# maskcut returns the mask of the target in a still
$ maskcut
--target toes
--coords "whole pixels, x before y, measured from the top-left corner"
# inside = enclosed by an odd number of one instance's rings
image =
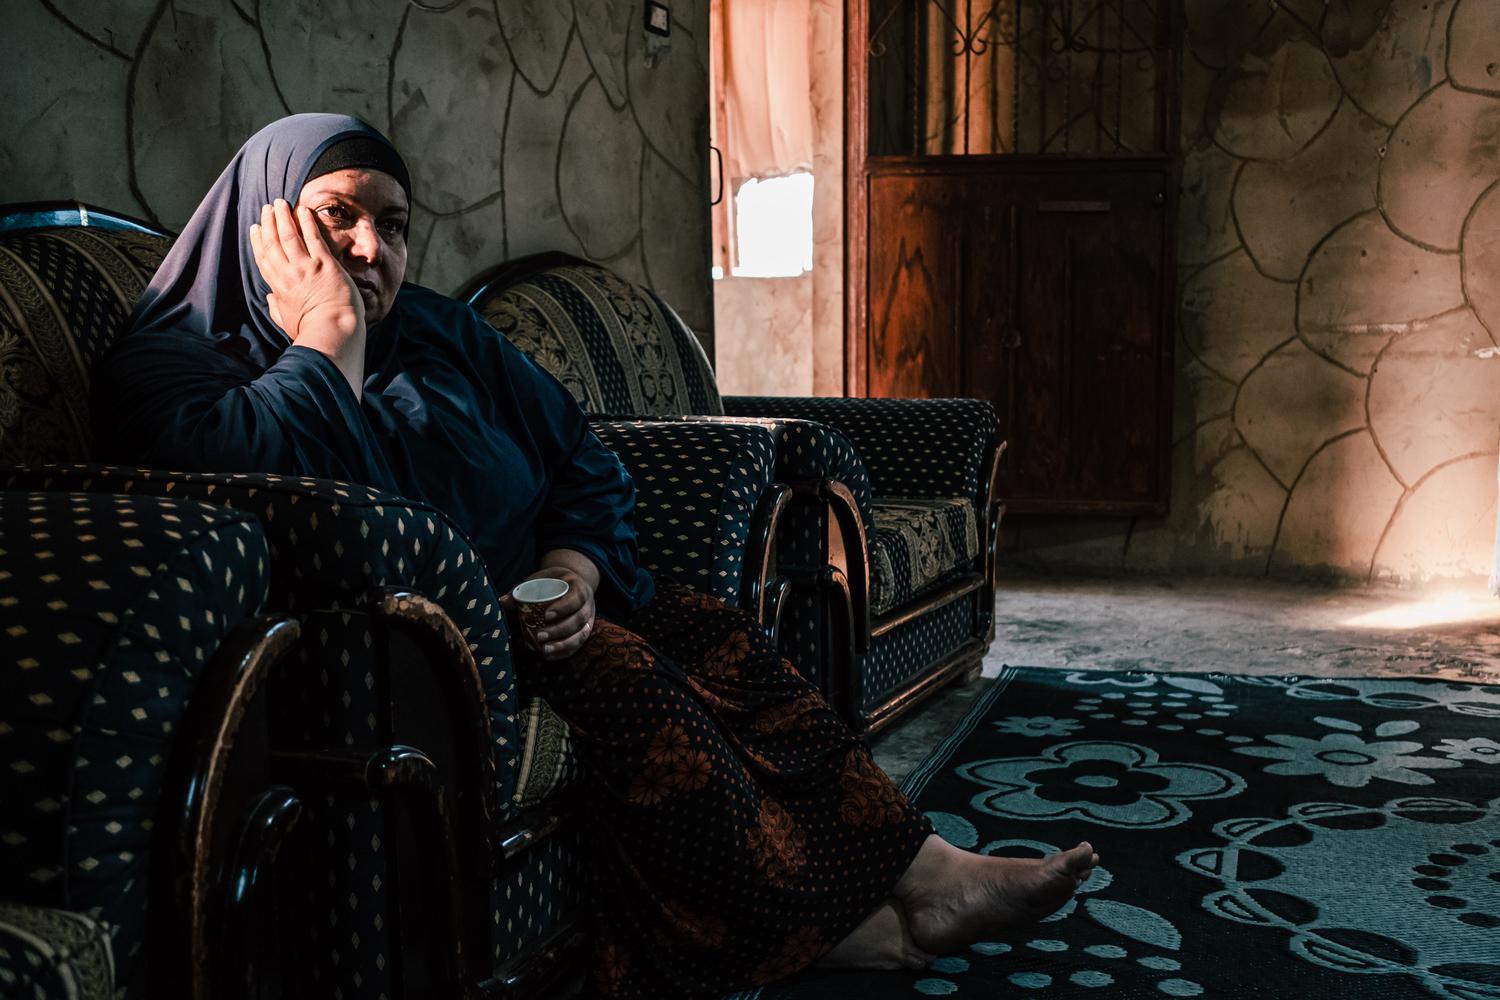
[[[1087,841],[1079,844],[1072,849],[1056,856],[1063,870],[1072,876],[1079,877],[1098,864],[1098,856]]]

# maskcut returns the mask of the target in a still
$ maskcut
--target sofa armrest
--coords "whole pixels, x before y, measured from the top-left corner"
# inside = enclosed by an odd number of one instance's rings
[[[695,421],[596,419],[592,427],[605,445],[615,451],[633,478],[637,492],[635,517],[640,557],[645,567],[732,604],[744,604],[752,596],[745,591],[760,571],[761,546],[770,542],[764,535],[774,528],[766,523],[779,494],[773,483],[777,442],[770,428],[754,422],[708,423]]]
[[[0,580],[0,757],[9,763],[0,774],[0,801],[8,805],[0,824],[0,899],[89,913],[117,928],[122,982],[138,990],[143,984],[142,946],[154,825],[162,817],[167,773],[203,682],[217,682],[217,654],[261,611],[268,592],[267,542],[254,516],[184,498],[9,490],[0,492],[0,550],[6,554]]]
[[[517,730],[518,703],[506,624],[481,560],[458,529],[436,508],[363,486],[329,480],[254,473],[192,473],[96,465],[40,465],[0,471],[0,488],[153,495],[195,500],[244,511],[257,517],[270,548],[269,608],[301,617],[310,656],[328,656],[318,674],[317,704],[303,707],[301,728],[308,743],[336,740],[341,729],[345,743],[354,743],[354,733],[369,729],[368,684],[346,673],[350,660],[340,630],[367,628],[351,618],[379,615],[379,603],[391,588],[406,588],[433,599],[452,620],[472,652],[484,688],[500,808],[511,802],[520,752]]]
[[[915,399],[724,396],[725,412],[732,415],[783,418],[797,417],[824,423],[848,437],[865,464],[876,496],[927,497],[970,497],[983,509],[997,433],[997,419],[991,403],[973,399]]]
[[[775,460],[773,478],[778,482],[801,487],[816,487],[828,479],[843,483],[852,497],[865,530],[873,530],[873,498],[869,475],[852,442],[839,430],[817,421],[792,417],[732,415],[687,415],[650,418],[654,422],[679,422],[705,424],[753,426],[763,428],[775,441]],[[630,420],[623,416],[595,419]]]

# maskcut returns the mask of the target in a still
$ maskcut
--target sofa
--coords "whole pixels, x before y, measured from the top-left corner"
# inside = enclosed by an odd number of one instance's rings
[[[585,409],[603,419],[624,416],[655,421],[764,426],[776,441],[775,482],[791,494],[776,539],[779,638],[783,654],[819,686],[854,728],[872,733],[888,725],[947,683],[974,677],[993,637],[996,560],[1002,506],[995,485],[1005,445],[997,439],[996,415],[990,403],[971,399],[868,399],[722,396],[698,339],[658,294],[597,264],[561,253],[542,253],[506,263],[479,274],[462,293],[487,320],[569,388]]]

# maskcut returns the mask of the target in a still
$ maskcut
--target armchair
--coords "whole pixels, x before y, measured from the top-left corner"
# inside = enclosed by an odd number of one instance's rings
[[[265,954],[274,938],[267,897],[271,863],[305,805],[294,791],[270,778],[265,689],[267,675],[291,658],[299,626],[286,616],[264,616],[268,578],[265,537],[249,515],[189,501],[83,493],[0,491],[0,684],[8,695],[0,705],[0,800],[7,804],[0,825],[0,994],[44,997],[240,996],[251,967],[270,970]]]
[[[282,477],[171,473],[74,464],[88,457],[88,373],[121,327],[131,305],[171,242],[140,224],[88,207],[25,206],[0,214],[0,416],[0,479],[8,489],[119,495],[145,503],[154,497],[200,499],[257,522],[270,558],[262,568],[268,605],[293,617],[305,640],[266,680],[269,769],[302,798],[302,817],[283,862],[273,895],[282,912],[326,914],[326,918],[282,925],[276,965],[297,971],[286,983],[265,983],[267,963],[256,973],[262,995],[322,995],[363,983],[394,996],[432,984],[460,996],[461,963],[488,955],[491,914],[460,882],[461,873],[487,869],[499,811],[493,804],[515,782],[516,700],[504,624],[478,559],[440,513],[354,485]],[[467,636],[425,594],[444,595]],[[137,934],[152,932],[167,917],[158,911]],[[431,935],[401,934],[402,928],[429,927]]]
[[[543,703],[516,688],[505,621],[479,558],[439,510],[354,484],[268,475],[189,473],[89,465],[88,377],[171,242],[167,236],[97,209],[30,206],[0,215],[0,489],[197,501],[254,518],[268,546],[266,604],[299,624],[304,641],[266,680],[271,774],[298,795],[303,814],[283,853],[273,903],[307,920],[282,924],[281,965],[297,975],[259,986],[265,996],[523,996],[547,985],[577,944],[587,904],[588,827],[579,820],[566,725]],[[666,427],[623,421],[598,429],[636,478],[646,565],[774,619],[781,589],[771,573],[770,541],[786,498],[770,481],[775,441],[763,423]]]
[[[706,355],[685,325],[652,290],[630,284],[600,265],[552,252],[516,260],[479,276],[463,293],[488,321],[562,381],[601,423],[621,417],[667,421],[755,423],[776,439],[774,482],[792,492],[776,542],[777,576],[789,581],[780,643],[783,653],[821,688],[854,726],[871,731],[882,727],[947,682],[975,674],[994,633],[995,551],[1002,508],[994,490],[1001,453],[993,409],[978,400],[817,399],[721,397]]]

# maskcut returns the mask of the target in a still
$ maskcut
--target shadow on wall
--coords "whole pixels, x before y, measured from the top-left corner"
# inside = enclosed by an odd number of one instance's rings
[[[0,151],[7,201],[76,198],[179,227],[245,136],[292,111],[340,111],[359,115],[387,133],[410,161],[415,188],[410,279],[448,292],[501,260],[551,248],[592,257],[659,291],[712,348],[707,233],[707,0],[677,0],[671,49],[647,68],[638,0],[467,0],[409,3],[178,0],[170,4],[8,4],[3,47],[6,101],[0,104],[0,128],[10,139]]]
[[[1183,79],[1183,190],[1179,235],[1180,276],[1172,512],[1167,518],[1080,522],[1030,520],[1011,530],[1015,554],[1036,565],[1417,581],[1487,575],[1494,537],[1500,405],[1500,77],[1492,59],[1500,38],[1492,0],[1409,0],[1327,5],[1317,0],[1230,4],[1188,0]]]

